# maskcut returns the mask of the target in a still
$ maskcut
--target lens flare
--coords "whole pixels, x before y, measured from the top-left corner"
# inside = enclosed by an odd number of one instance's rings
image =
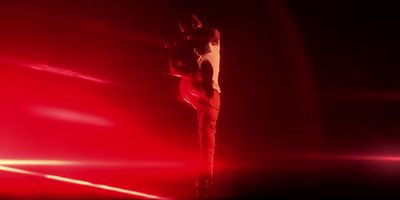
[[[93,183],[86,181],[68,178],[54,175],[45,174],[14,168],[0,165],[0,171],[12,172],[15,173],[28,175],[45,178],[57,181],[69,183],[73,184],[86,186],[101,189],[116,192],[130,195],[135,197],[135,198],[158,199],[169,199],[167,198],[158,196],[144,193],[126,189],[99,184]]]
[[[85,113],[67,109],[54,107],[40,106],[32,106],[34,107],[30,107],[30,111],[34,114],[40,116],[53,119],[68,121],[77,123],[81,123],[94,125],[106,127],[110,127],[114,125],[113,124],[112,122],[104,118],[89,113]]]
[[[71,161],[50,160],[24,160],[6,159],[0,159],[0,165],[11,165],[15,166],[16,165],[37,165],[56,166],[60,166],[71,165],[75,165],[79,164],[79,162]]]
[[[72,77],[99,83],[106,84],[111,84],[111,82],[94,77],[90,75],[88,75],[78,72],[66,69],[59,68],[47,65],[40,64],[37,64],[33,65],[28,65],[28,67],[35,70],[47,72]]]

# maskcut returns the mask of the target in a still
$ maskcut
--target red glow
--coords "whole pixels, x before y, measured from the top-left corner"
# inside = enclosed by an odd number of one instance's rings
[[[36,107],[31,107],[30,111],[36,115],[53,119],[69,121],[72,122],[88,124],[100,126],[109,127],[113,125],[114,124],[110,121],[101,117],[90,114],[78,112],[76,111],[59,108],[48,107],[42,106],[34,106]]]
[[[130,167],[143,168],[164,168],[162,169],[171,168],[181,169],[188,168],[195,168],[195,163],[186,162],[180,161],[157,161],[153,160],[153,161],[148,160],[126,161],[76,161],[54,160],[45,160],[23,159],[0,159],[0,165],[14,166],[18,165],[19,166],[71,166],[75,165],[84,166],[105,166],[109,167],[118,166]]]
[[[152,199],[166,199],[168,198],[161,197],[154,195],[144,193],[131,190],[124,189],[100,184],[93,183],[81,180],[74,179],[58,176],[39,173],[20,169],[3,166],[0,166],[0,170],[10,172],[28,175],[36,176],[45,178],[62,182],[65,182],[74,184],[87,186],[95,188],[122,193],[131,195],[137,197]]]
[[[39,71],[47,72],[70,77],[75,78],[77,78],[85,80],[103,84],[114,84],[113,82],[98,78],[92,75],[90,75],[75,71],[67,69],[56,67],[43,64],[34,64],[31,62],[29,62],[18,60],[2,57],[0,57],[0,62],[2,63],[16,66],[25,67]]]

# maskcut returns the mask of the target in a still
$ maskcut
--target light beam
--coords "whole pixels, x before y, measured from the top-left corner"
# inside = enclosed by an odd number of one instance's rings
[[[86,186],[115,192],[126,194],[133,196],[137,198],[154,199],[160,199],[167,200],[168,198],[158,196],[131,190],[105,185],[93,183],[86,181],[75,179],[68,178],[60,176],[45,174],[14,168],[0,165],[0,171],[12,172],[15,173],[28,175],[45,178],[61,182],[64,182],[73,184]]]

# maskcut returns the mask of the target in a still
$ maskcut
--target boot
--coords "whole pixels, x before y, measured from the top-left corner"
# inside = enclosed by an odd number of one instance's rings
[[[210,198],[210,192],[212,184],[212,177],[210,176],[201,176],[197,179],[196,184],[196,198],[199,199],[206,199]]]

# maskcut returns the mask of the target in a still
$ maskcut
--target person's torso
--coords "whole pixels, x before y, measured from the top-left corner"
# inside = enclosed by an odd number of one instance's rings
[[[216,43],[208,42],[199,49],[195,49],[195,51],[198,56],[197,63],[198,63],[199,71],[201,71],[201,67],[203,62],[208,62],[211,64],[213,71],[212,79],[213,83],[213,88],[219,92],[221,92],[218,77],[219,79],[220,61],[220,47],[219,43]]]
[[[210,62],[213,70],[212,80],[213,88],[221,94],[221,91],[218,80],[220,68],[220,43],[211,41],[191,41],[189,40],[181,46],[185,47],[181,50],[186,51],[180,55],[187,56],[187,57],[183,59],[193,63],[193,59],[194,59],[196,70],[188,76],[182,77],[181,78],[179,89],[182,97],[184,101],[190,104],[194,107],[197,102],[201,99],[205,97],[204,91],[201,86],[201,64],[204,62]]]

